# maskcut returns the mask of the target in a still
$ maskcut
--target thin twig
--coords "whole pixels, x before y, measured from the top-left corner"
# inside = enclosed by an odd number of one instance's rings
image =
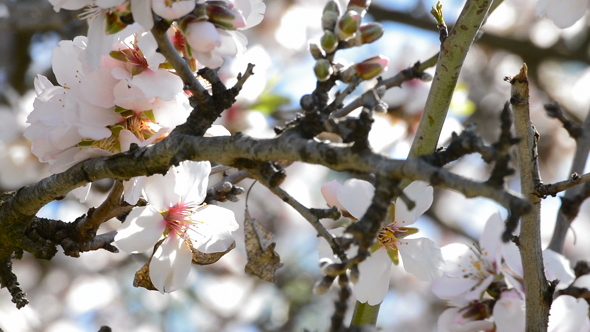
[[[558,212],[552,237],[548,248],[562,254],[566,236],[572,222],[577,215],[579,208],[575,209],[570,206],[564,206],[564,202],[570,202],[575,201],[575,197],[579,194],[582,188],[578,187],[573,187],[570,189],[566,190],[562,199],[562,206]],[[590,149],[590,112],[586,118],[582,126],[582,135],[576,138],[576,148],[570,170],[570,174],[582,174],[584,170]],[[572,212],[576,210],[576,214]]]

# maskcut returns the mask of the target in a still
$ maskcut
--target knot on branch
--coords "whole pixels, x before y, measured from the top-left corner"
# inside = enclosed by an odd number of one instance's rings
[[[326,121],[324,126],[327,131],[335,134],[341,137],[344,143],[354,143],[353,150],[360,151],[368,148],[369,144],[368,137],[373,121],[371,113],[368,109],[364,108],[359,117],[359,118],[330,119]]]

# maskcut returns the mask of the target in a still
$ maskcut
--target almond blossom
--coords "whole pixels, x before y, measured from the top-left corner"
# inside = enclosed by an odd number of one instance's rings
[[[60,172],[81,161],[93,157],[109,155],[127,150],[132,142],[144,146],[158,141],[178,125],[184,122],[191,109],[180,78],[168,70],[158,67],[165,60],[156,50],[157,45],[151,34],[143,33],[117,43],[110,55],[103,56],[99,68],[93,69],[86,56],[88,51],[86,37],[78,37],[71,41],[62,41],[53,51],[53,70],[60,85],[54,86],[46,77],[38,76],[35,81],[37,95],[33,111],[27,120],[31,124],[25,131],[25,137],[33,142],[32,151],[40,160],[51,164],[50,172]]]
[[[518,284],[504,268],[503,262],[507,262],[514,270],[521,270],[520,256],[513,242],[505,244],[500,240],[504,227],[503,221],[499,213],[494,213],[487,221],[477,249],[463,244],[457,243],[450,244],[441,248],[443,256],[446,262],[446,267],[442,276],[433,282],[433,292],[439,297],[459,306],[474,300],[480,300],[493,282],[503,281],[505,277],[511,279],[513,283]]]
[[[193,249],[205,253],[226,252],[234,242],[233,234],[238,228],[233,211],[217,206],[204,204],[211,167],[209,162],[183,162],[179,166],[171,168],[166,175],[154,175],[144,180],[144,189],[146,200],[150,203],[146,206],[134,208],[130,213],[115,238],[115,242],[119,248],[128,253],[144,252],[153,248],[159,240],[164,238],[153,254],[149,266],[150,278],[154,286],[162,293],[168,293],[181,288],[190,271]]]
[[[397,199],[395,203],[395,213],[385,221],[377,235],[375,243],[371,249],[372,253],[366,260],[359,264],[360,277],[357,283],[353,286],[353,293],[359,302],[366,302],[370,305],[375,305],[381,303],[386,295],[389,285],[392,263],[398,264],[401,256],[404,268],[421,280],[430,281],[441,275],[444,266],[444,262],[439,248],[430,240],[426,238],[406,238],[418,232],[418,228],[410,227],[432,204],[433,196],[433,189],[424,182],[417,181],[410,184],[404,191],[405,195],[417,204],[411,211],[402,199]],[[329,206],[337,206],[346,215],[359,220],[370,205],[374,192],[374,188],[369,182],[356,179],[349,179],[341,186],[336,180],[322,185],[322,193]],[[324,257],[332,257],[329,252],[320,248],[320,254]]]
[[[587,0],[538,0],[536,8],[537,14],[541,16],[545,16],[553,21],[559,28],[566,28],[571,26],[584,16],[590,6],[590,2]]]
[[[505,244],[501,240],[501,234],[505,228],[499,212],[489,217],[476,249],[456,242],[441,248],[446,264],[444,274],[433,282],[433,292],[442,299],[448,300],[452,307],[444,311],[439,318],[438,323],[439,331],[448,332],[492,331],[497,332],[517,332],[525,330],[525,290],[522,284],[522,265],[517,246],[511,242]],[[560,295],[555,299],[550,312],[548,331],[587,331],[590,326],[588,319],[588,305],[584,300],[580,301],[568,295]],[[545,271],[548,280],[560,280],[555,289],[565,289],[574,281],[575,277],[567,259],[554,251],[548,249],[543,251]]]

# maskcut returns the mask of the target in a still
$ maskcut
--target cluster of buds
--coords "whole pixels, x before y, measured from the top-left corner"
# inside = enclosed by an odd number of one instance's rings
[[[325,5],[322,16],[322,27],[325,31],[318,44],[310,44],[310,51],[316,62],[314,69],[318,81],[327,81],[340,68],[334,68],[332,61],[334,53],[339,49],[345,49],[371,43],[379,39],[384,33],[383,27],[378,23],[362,23],[362,19],[366,13],[371,0],[351,0],[343,14],[338,3],[334,0],[329,0]],[[382,73],[386,68],[388,61],[384,56],[376,56],[347,68],[344,72],[340,71],[340,77],[343,81],[348,83],[352,82],[354,77],[358,77],[363,80],[371,79]]]

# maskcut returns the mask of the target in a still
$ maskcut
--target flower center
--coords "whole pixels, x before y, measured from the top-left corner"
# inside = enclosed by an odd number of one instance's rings
[[[397,245],[403,244],[399,240],[404,238],[410,235],[418,232],[418,229],[410,227],[401,227],[397,225],[397,222],[391,222],[393,223],[386,224],[382,226],[377,235],[377,239],[379,243],[387,248],[393,249],[397,249]]]
[[[171,207],[170,207],[168,211],[161,212],[163,216],[166,223],[166,229],[165,233],[177,235],[182,238],[186,241],[189,239],[187,232],[195,223],[192,219],[192,214],[196,211],[198,207],[194,204],[190,203],[179,203]]]

